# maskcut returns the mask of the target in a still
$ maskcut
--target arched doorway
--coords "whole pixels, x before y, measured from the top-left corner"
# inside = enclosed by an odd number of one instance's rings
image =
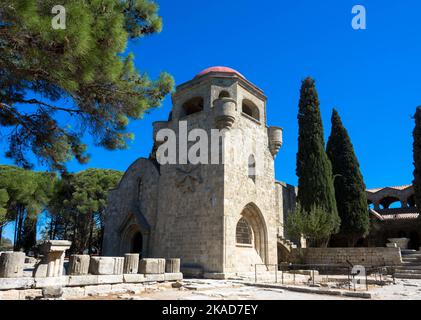
[[[143,237],[141,232],[139,231],[133,235],[133,236],[131,244],[131,248],[130,252],[133,253],[139,253],[140,255],[140,257],[142,257],[143,245]]]
[[[267,238],[267,234],[266,225],[263,217],[260,211],[255,204],[251,203],[246,205],[241,213],[241,217],[237,223],[237,228],[236,232],[237,240],[237,245],[240,244],[238,240],[243,238],[244,240],[247,227],[250,231],[250,235],[247,239],[250,244],[250,246],[254,248],[261,259],[263,263],[267,263],[268,259]],[[243,234],[240,234],[241,230]]]

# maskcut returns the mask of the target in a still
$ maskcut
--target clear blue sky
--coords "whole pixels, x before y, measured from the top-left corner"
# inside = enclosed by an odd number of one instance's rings
[[[412,180],[412,119],[416,106],[421,104],[421,4],[419,0],[392,1],[364,0],[283,1],[219,0],[206,1],[190,0],[159,0],[164,26],[162,33],[130,43],[128,50],[135,54],[137,67],[154,78],[162,71],[167,71],[173,75],[177,85],[189,80],[197,73],[208,66],[223,65],[237,69],[251,81],[264,90],[268,98],[268,124],[282,126],[284,130],[284,143],[276,159],[276,179],[296,185],[295,158],[297,150],[297,111],[301,79],[309,75],[315,78],[320,99],[326,139],[329,135],[331,109],[336,106],[351,137],[367,187],[409,184]],[[171,102],[168,96],[162,107],[153,111],[142,119],[131,123],[130,128],[136,135],[136,139],[128,150],[110,152],[90,145],[91,162],[83,166],[73,162],[69,164],[70,171],[77,171],[92,167],[124,170],[139,157],[148,157],[152,144],[152,121],[166,120],[171,107]],[[367,30],[353,30],[351,26],[352,15],[351,10],[355,4],[363,4],[367,10]],[[0,163],[11,163],[1,155]],[[10,226],[6,233],[10,238]]]

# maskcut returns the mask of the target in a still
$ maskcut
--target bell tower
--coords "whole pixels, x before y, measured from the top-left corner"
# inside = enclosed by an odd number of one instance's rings
[[[177,162],[160,165],[159,191],[156,224],[151,232],[152,238],[153,255],[157,257],[180,257],[184,272],[195,270],[202,273],[207,277],[225,277],[238,273],[253,272],[255,264],[277,264],[277,241],[279,221],[279,205],[276,191],[274,173],[274,159],[282,144],[282,129],[278,127],[267,127],[266,98],[263,91],[249,81],[238,71],[225,67],[212,67],[202,71],[191,80],[178,86],[172,98],[173,106],[168,121],[154,122],[155,150],[165,143],[158,133],[163,129],[169,129],[174,132],[177,140],[177,153],[185,153],[177,156]],[[208,148],[205,163],[193,164],[189,159],[189,153],[197,141],[206,138]],[[223,162],[215,162],[212,154],[216,149],[224,154]],[[222,132],[228,133],[223,140],[214,139],[215,132]],[[213,144],[217,140],[222,148],[215,149]],[[196,139],[189,139],[194,131]],[[196,129],[202,130],[200,135]]]

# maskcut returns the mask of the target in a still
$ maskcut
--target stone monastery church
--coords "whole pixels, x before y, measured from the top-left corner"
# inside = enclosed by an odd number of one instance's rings
[[[121,255],[127,253],[140,253],[142,257],[181,258],[182,271],[186,274],[200,273],[209,278],[224,278],[242,273],[254,272],[255,264],[278,264],[278,254],[290,249],[293,244],[284,238],[284,217],[295,204],[295,188],[275,180],[274,159],[282,144],[282,129],[278,127],[267,127],[266,98],[262,90],[249,81],[239,72],[227,67],[212,67],[202,71],[191,80],[178,86],[172,98],[173,106],[168,120],[153,123],[155,143],[150,158],[138,158],[127,170],[117,188],[110,191],[104,231],[103,255]],[[218,164],[158,164],[156,151],[163,142],[157,140],[157,132],[162,129],[172,129],[178,137],[182,135],[179,124],[182,120],[186,123],[188,131],[199,128],[211,134],[211,130],[220,129],[243,131],[245,135],[229,146],[223,146],[225,155],[235,154],[238,159],[234,162],[228,161]],[[246,137],[251,143],[243,143]]]

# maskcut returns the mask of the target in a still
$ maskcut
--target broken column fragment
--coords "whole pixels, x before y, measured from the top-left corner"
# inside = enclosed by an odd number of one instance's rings
[[[88,274],[89,270],[90,255],[78,255],[74,254],[76,255],[71,255],[69,259],[69,274],[72,275],[84,275]]]
[[[0,256],[0,278],[17,278],[23,276],[23,270],[25,258],[25,253],[21,252],[3,252]]]
[[[114,275],[123,274],[124,261],[124,257],[100,257],[96,256],[90,258],[89,273],[96,275]]]
[[[138,272],[139,260],[139,254],[125,254],[124,257],[124,266],[123,273],[126,274],[135,274]]]
[[[166,259],[165,268],[165,272],[168,273],[179,273],[180,271],[180,259],[178,258],[169,258],[171,259]]]
[[[141,259],[139,263],[139,268],[138,273],[143,274],[164,274],[165,272],[165,259],[155,258],[144,258],[146,259]]]

